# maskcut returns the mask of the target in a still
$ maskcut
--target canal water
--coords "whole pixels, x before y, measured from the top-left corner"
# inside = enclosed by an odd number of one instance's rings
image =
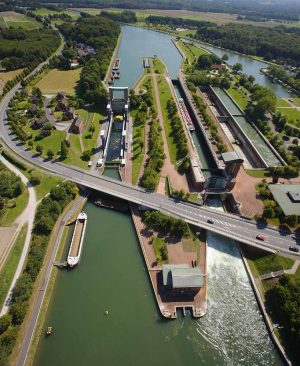
[[[38,366],[127,365],[151,366],[182,365],[196,366],[235,365],[282,365],[269,339],[238,252],[232,243],[219,237],[209,236],[208,265],[209,283],[208,287],[209,301],[207,315],[199,320],[191,319],[189,314],[184,318],[179,312],[177,321],[164,320],[159,314],[137,238],[129,215],[97,207],[92,203],[88,203],[85,208],[88,218],[87,229],[80,264],[72,270],[59,270],[54,291],[44,325],[44,331],[50,324],[55,329],[50,337],[41,336],[40,342],[34,364]]]

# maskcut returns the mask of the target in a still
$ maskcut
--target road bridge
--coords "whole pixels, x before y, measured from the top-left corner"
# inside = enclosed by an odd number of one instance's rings
[[[24,160],[38,166],[41,169],[46,170],[50,173],[75,182],[81,185],[100,191],[136,204],[160,211],[164,213],[181,219],[188,223],[196,226],[225,236],[234,240],[270,251],[277,252],[291,257],[298,258],[300,254],[290,252],[288,247],[296,245],[296,239],[292,233],[281,232],[272,228],[260,226],[256,223],[232,214],[224,213],[208,207],[198,205],[188,202],[171,198],[155,193],[147,191],[139,187],[117,181],[111,178],[100,176],[92,172],[87,172],[75,167],[64,165],[57,160],[53,161],[48,161],[34,154],[26,149],[23,144],[19,143],[10,132],[6,119],[6,111],[10,100],[13,96],[20,86],[16,85],[2,100],[0,106],[0,132],[3,140],[8,148]],[[263,234],[267,240],[263,242],[256,239],[257,234]],[[208,219],[212,219],[215,223],[209,224]]]

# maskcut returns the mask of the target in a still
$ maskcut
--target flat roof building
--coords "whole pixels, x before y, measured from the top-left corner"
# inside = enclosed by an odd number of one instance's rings
[[[268,186],[275,200],[281,208],[283,212],[286,216],[291,215],[295,215],[300,216],[300,184],[271,184]]]
[[[163,277],[163,285],[169,287],[173,289],[198,289],[204,286],[204,276],[202,271],[198,267],[194,268],[190,267],[186,264],[176,264],[178,265],[173,264],[173,265],[162,265]]]

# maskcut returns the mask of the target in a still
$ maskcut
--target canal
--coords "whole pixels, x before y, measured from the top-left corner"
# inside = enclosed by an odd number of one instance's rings
[[[196,320],[178,314],[178,319],[174,321],[166,320],[161,317],[158,310],[130,215],[97,207],[92,203],[88,203],[84,209],[88,216],[87,230],[80,264],[72,270],[59,270],[55,287],[44,325],[44,330],[50,324],[55,330],[49,338],[42,335],[34,364],[39,366],[94,365],[142,365],[146,366],[193,365],[282,365],[268,336],[238,252],[232,242],[217,236],[209,236],[208,265],[209,284],[208,291],[209,295],[208,314],[203,318]]]
[[[197,320],[178,314],[178,320],[172,321],[163,319],[158,310],[134,228],[129,214],[97,207],[90,201],[84,209],[88,216],[86,235],[80,264],[72,270],[59,270],[51,300],[45,319],[43,331],[50,325],[54,328],[53,334],[47,338],[42,333],[34,362],[36,366],[126,365],[156,366],[177,365],[203,366],[228,365],[282,365],[281,361],[269,338],[250,285],[239,252],[231,241],[218,236],[208,235],[208,312],[206,316]],[[147,38],[152,46],[150,54],[165,55],[169,70],[178,63],[171,58],[179,54],[169,39],[170,44],[166,44],[166,36],[155,32],[143,33],[138,28],[122,27],[124,32],[119,54],[122,59],[121,67],[128,65],[126,59],[132,57],[133,52],[123,46],[125,39],[136,50],[134,40],[147,51]],[[129,86],[140,76],[133,66],[126,70],[136,75],[126,79]],[[106,169],[104,174],[118,179],[118,171],[112,169]],[[163,48],[170,46],[170,59],[168,64],[168,55]],[[66,254],[70,241],[70,235],[65,250]],[[119,85],[125,85],[125,81],[121,79]],[[141,65],[140,59],[135,65]],[[132,35],[128,38],[127,30]]]

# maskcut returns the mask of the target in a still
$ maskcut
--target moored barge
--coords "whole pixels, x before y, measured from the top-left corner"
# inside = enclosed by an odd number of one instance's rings
[[[68,255],[67,262],[68,264],[71,268],[78,264],[81,256],[82,249],[85,233],[87,220],[87,216],[86,213],[82,212],[77,216],[76,222],[73,234],[71,244]]]

